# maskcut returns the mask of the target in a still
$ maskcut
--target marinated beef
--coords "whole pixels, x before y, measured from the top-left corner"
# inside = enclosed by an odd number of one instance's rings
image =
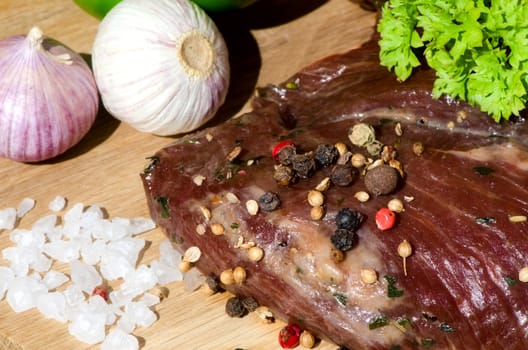
[[[196,266],[206,275],[218,276],[226,269],[242,265],[248,274],[245,283],[225,286],[234,294],[252,298],[273,310],[276,316],[350,349],[430,348],[435,349],[528,349],[528,284],[518,281],[518,271],[528,263],[528,224],[521,219],[528,214],[528,126],[523,118],[499,125],[475,108],[448,98],[436,100],[431,97],[433,73],[422,68],[406,83],[397,82],[392,74],[379,65],[377,44],[373,42],[358,49],[326,58],[307,67],[281,84],[259,88],[253,111],[222,124],[187,136],[159,151],[142,176],[148,204],[152,217],[181,251],[193,246],[200,247],[202,255]],[[274,148],[282,140],[292,141],[295,147],[289,157],[313,155],[319,145],[345,144],[350,152],[395,167],[400,177],[396,189],[387,195],[371,193],[368,202],[357,201],[355,193],[367,190],[364,181],[366,168],[360,168],[352,183],[342,187],[329,182],[329,189],[323,189],[322,219],[312,217],[307,194],[318,186],[326,187],[324,179],[331,176],[333,167],[317,164],[310,176],[296,176],[294,172],[287,184],[278,182],[273,176],[279,160],[271,155]],[[355,238],[348,250],[337,253],[331,239],[337,228],[336,215],[344,207],[360,214],[361,222],[352,231]],[[349,130],[359,122],[372,126],[382,150],[381,155],[352,144],[348,136]],[[393,198],[401,199],[405,210],[397,214],[395,226],[383,231],[376,225],[376,213]],[[276,210],[247,210],[246,202],[259,199],[265,193],[275,194],[280,203]],[[397,247],[404,239],[412,245],[412,254],[406,258],[406,275]],[[264,250],[264,257],[257,261],[249,259],[247,248],[254,244]],[[366,283],[361,279],[362,270],[377,273],[377,283]],[[212,224],[222,224],[224,234],[212,234]]]

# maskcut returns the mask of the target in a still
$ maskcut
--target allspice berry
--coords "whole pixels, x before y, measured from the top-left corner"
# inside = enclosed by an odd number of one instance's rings
[[[368,191],[376,196],[389,194],[397,188],[399,180],[399,175],[398,171],[394,168],[386,164],[382,164],[368,171],[367,172],[364,179],[365,185]]]

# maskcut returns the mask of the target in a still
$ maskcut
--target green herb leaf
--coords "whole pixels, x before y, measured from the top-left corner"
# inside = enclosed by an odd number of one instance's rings
[[[434,339],[430,338],[423,338],[420,343],[422,347],[427,348],[431,348],[437,342]]]
[[[491,168],[486,166],[477,166],[473,168],[474,172],[475,172],[478,174],[483,176],[491,174],[491,173],[495,171]]]
[[[347,305],[347,296],[341,293],[334,293],[333,296],[337,301],[340,305],[345,306]]]
[[[389,323],[389,319],[386,317],[382,315],[377,317],[372,321],[371,321],[368,326],[370,331],[371,330],[383,327],[388,325]]]
[[[442,322],[439,327],[442,332],[447,333],[451,333],[455,332],[454,328],[448,324],[444,322]]]
[[[383,6],[377,29],[380,34],[380,63],[394,72],[399,80],[406,80],[421,63],[420,59],[424,58],[428,65],[436,71],[436,78],[432,91],[435,98],[446,95],[463,100],[478,106],[498,122],[513,115],[518,115],[528,102],[528,72],[525,68],[528,63],[528,27],[525,22],[528,17],[528,1],[490,1],[474,0],[460,1],[438,0],[389,0]]]
[[[516,285],[519,281],[517,279],[506,276],[503,277],[503,278],[507,284],[507,285],[511,287],[512,286]]]
[[[490,216],[485,216],[487,217],[478,217],[475,219],[476,223],[477,223],[484,226],[488,226],[496,222],[496,220],[495,218]]]
[[[397,288],[395,284],[396,284],[396,280],[394,276],[390,275],[385,275],[384,278],[386,280],[388,284],[387,289],[387,293],[388,297],[393,298],[399,297],[403,296],[404,292],[404,291]]]
[[[160,206],[161,208],[161,217],[164,218],[169,218],[170,216],[169,208],[168,203],[168,198],[164,197],[158,197],[156,200]]]
[[[156,156],[153,156],[145,158],[151,161],[150,162],[145,168],[144,171],[145,174],[147,174],[151,173],[153,169],[155,169],[156,166],[160,159],[160,158]]]

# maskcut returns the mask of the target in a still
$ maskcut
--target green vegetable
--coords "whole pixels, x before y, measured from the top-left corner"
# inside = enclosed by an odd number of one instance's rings
[[[239,9],[248,6],[257,0],[192,0],[206,11],[217,12],[227,11]]]
[[[446,95],[466,101],[486,112],[497,122],[518,114],[526,105],[528,98],[528,71],[526,67],[528,60],[528,2],[521,0],[390,0],[384,4],[378,26],[381,64],[394,71],[399,80],[404,81],[410,76],[414,68],[421,64],[420,59],[424,58],[429,66],[435,70],[436,76],[432,92],[434,98]]]
[[[122,0],[73,0],[79,7],[91,15],[99,19],[102,19],[115,5]]]
[[[234,10],[248,6],[257,0],[191,0],[207,11],[214,12],[220,12]],[[102,19],[115,5],[122,0],[73,0],[77,5],[85,11],[98,19]]]

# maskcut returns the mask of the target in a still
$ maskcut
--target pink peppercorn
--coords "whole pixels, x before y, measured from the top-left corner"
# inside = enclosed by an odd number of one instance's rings
[[[387,208],[382,208],[377,211],[375,218],[378,229],[383,230],[388,230],[395,226],[396,218],[396,213],[391,210]]]

